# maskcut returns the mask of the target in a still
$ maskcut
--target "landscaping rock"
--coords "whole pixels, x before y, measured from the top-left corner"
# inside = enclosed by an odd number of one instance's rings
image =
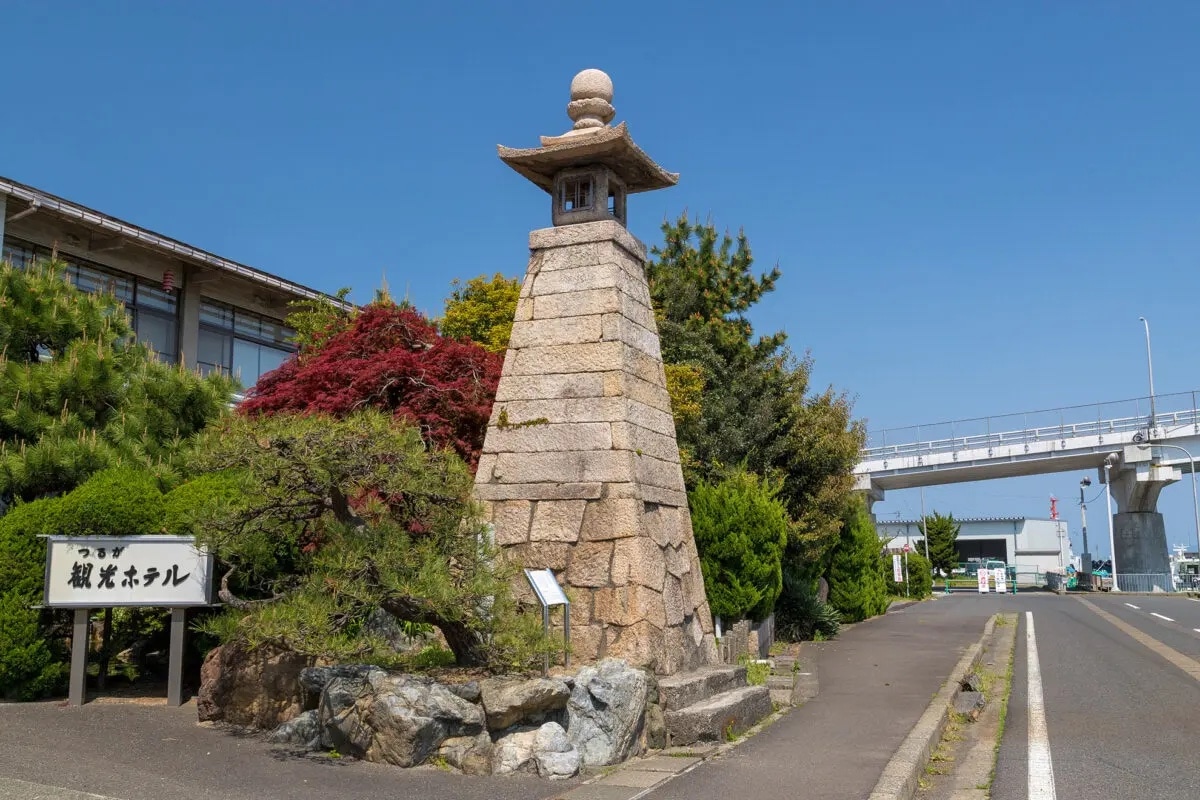
[[[469,775],[491,775],[491,760],[493,745],[491,738],[486,732],[473,736],[448,738],[442,743],[438,754],[449,765]]]
[[[966,716],[969,720],[974,721],[979,717],[985,705],[985,700],[983,694],[978,691],[959,691],[954,699],[954,710],[958,713]]]
[[[201,684],[197,699],[197,712],[200,721],[216,721],[259,728],[274,728],[300,714],[305,708],[303,690],[298,679],[300,672],[313,664],[313,658],[293,652],[263,646],[252,650],[236,643],[227,643],[216,648],[208,654],[201,669]]]
[[[300,671],[298,679],[302,688],[318,697],[334,678],[364,678],[371,670],[381,670],[381,668],[373,665],[365,664],[318,666],[306,668]]]
[[[287,744],[300,745],[309,749],[318,749],[320,742],[320,725],[318,711],[314,709],[304,712],[295,718],[283,723],[274,729],[267,737],[268,742],[275,744]]]
[[[966,691],[973,692],[981,692],[983,689],[983,681],[981,676],[977,673],[971,672],[961,681],[961,688]]]
[[[571,744],[565,730],[557,722],[547,722],[537,730],[534,745],[534,757],[539,775],[544,778],[555,779],[564,779],[574,777],[580,769],[581,761],[579,751]]]
[[[596,665],[583,667],[576,676],[575,686],[567,703],[569,739],[579,751],[583,766],[600,766],[617,763],[633,756],[638,748],[649,695],[649,683],[644,672],[619,659],[605,659]]]
[[[470,681],[463,684],[448,684],[447,687],[450,691],[468,702],[475,703],[479,703],[481,698],[481,689],[478,681]]]
[[[666,747],[666,729],[664,712],[660,704],[652,703],[647,706],[644,727],[646,748],[658,750]]]
[[[542,721],[547,713],[564,709],[572,692],[562,680],[551,678],[540,678],[529,680],[506,678],[487,678],[480,685],[482,703],[487,717],[488,728],[493,731],[503,730],[523,721]]]
[[[727,691],[677,711],[671,709],[665,713],[666,723],[670,744],[674,746],[685,746],[699,741],[710,742],[719,742],[741,734],[774,711],[769,691],[766,686],[748,686]]]
[[[491,773],[497,775],[511,774],[519,772],[535,773],[537,767],[534,755],[538,730],[534,729],[516,730],[497,739],[493,745],[491,763]]]
[[[323,736],[330,735],[334,746],[343,745],[348,753],[369,760],[407,767],[419,764],[438,752],[445,739],[478,735],[484,731],[484,715],[482,709],[451,692],[447,687],[430,679],[407,675],[392,675],[374,670],[364,678],[353,706],[339,712],[337,708],[350,696],[357,679],[336,679],[327,686],[322,698],[322,722],[326,719],[327,706],[331,722],[323,725]]]

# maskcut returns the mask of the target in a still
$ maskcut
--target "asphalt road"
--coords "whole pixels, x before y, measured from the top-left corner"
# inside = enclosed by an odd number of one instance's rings
[[[1002,601],[1003,609],[1021,612],[1008,721],[998,757],[993,800],[1042,800],[1053,795],[1030,791],[1031,744],[1039,740],[1031,731],[1030,707],[1031,695],[1026,612],[1032,612],[1045,713],[1045,726],[1056,797],[1120,798],[1127,800],[1200,797],[1200,769],[1197,765],[1197,743],[1200,739],[1200,679],[1170,660],[1170,648],[1176,660],[1200,676],[1200,603],[1177,597],[1090,596],[1086,602],[1072,596],[1021,595]],[[1095,611],[1088,603],[1148,638],[1145,643]]]

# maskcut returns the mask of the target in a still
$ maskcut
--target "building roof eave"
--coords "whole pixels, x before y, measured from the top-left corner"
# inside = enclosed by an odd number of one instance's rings
[[[288,280],[216,255],[133,224],[4,177],[0,177],[0,193],[26,202],[42,211],[50,212],[88,227],[106,231],[129,239],[140,245],[167,255],[172,255],[188,262],[238,276],[257,284],[273,288],[291,295],[311,300],[325,300],[346,311],[356,308],[354,304]]]

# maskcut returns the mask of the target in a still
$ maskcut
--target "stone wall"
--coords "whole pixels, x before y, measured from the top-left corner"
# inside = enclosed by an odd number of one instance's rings
[[[552,568],[570,596],[572,640],[575,657],[589,661],[612,655],[665,674],[716,661],[715,640],[693,536],[658,339],[644,270],[645,247],[617,222],[605,221],[533,231],[530,238],[531,255],[476,479],[476,492],[494,526],[496,543],[525,568]]]

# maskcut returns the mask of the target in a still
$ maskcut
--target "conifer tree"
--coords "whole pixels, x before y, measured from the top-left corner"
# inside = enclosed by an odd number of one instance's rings
[[[887,587],[879,568],[881,544],[862,498],[853,495],[847,506],[840,538],[832,553],[832,562],[829,570],[830,602],[841,614],[845,622],[856,622],[885,612],[888,604]]]

